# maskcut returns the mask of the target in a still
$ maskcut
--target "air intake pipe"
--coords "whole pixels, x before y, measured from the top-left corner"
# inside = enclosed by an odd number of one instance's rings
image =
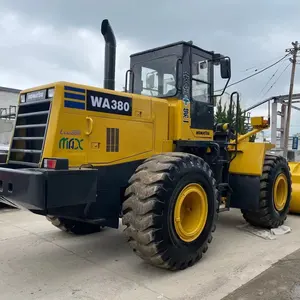
[[[106,19],[102,21],[101,30],[101,32],[104,38],[105,42],[105,56],[104,77],[104,88],[107,89],[114,90],[115,88],[115,73],[116,51],[116,41],[115,36],[111,27],[108,20]]]

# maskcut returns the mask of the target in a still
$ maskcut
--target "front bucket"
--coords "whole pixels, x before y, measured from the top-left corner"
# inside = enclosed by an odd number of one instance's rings
[[[292,179],[292,197],[289,211],[292,213],[300,213],[300,162],[290,162],[288,163],[290,168]]]

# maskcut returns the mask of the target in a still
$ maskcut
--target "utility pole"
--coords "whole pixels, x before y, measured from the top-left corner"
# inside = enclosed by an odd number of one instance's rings
[[[293,93],[294,81],[296,65],[297,61],[296,62],[297,57],[297,53],[300,49],[300,46],[297,40],[296,42],[292,42],[293,48],[286,49],[286,52],[288,52],[293,55],[293,58],[289,60],[292,62],[292,69],[291,74],[290,85],[288,103],[288,108],[285,127],[284,133],[285,132],[284,140],[283,155],[286,159],[287,158],[288,148],[289,135],[290,123],[291,116],[292,100]]]

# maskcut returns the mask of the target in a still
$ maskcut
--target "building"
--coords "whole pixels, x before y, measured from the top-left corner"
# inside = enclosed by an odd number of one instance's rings
[[[11,107],[16,107],[18,102],[18,97],[21,90],[16,89],[12,88],[2,87],[0,85],[0,111],[1,111],[0,115],[3,115],[5,110],[8,114],[10,106]],[[13,108],[10,109],[13,110]]]
[[[293,137],[290,136],[288,140],[288,159],[294,161],[300,161],[300,137],[298,134],[299,142],[297,149],[293,149]],[[275,149],[272,149],[273,152],[279,155],[283,155],[283,151],[281,147],[280,146],[280,137],[278,137],[277,136],[276,141]],[[263,142],[263,138],[260,136],[257,140],[256,138],[256,142]],[[270,139],[266,137],[265,141],[271,143]]]
[[[16,111],[20,90],[12,88],[2,87],[0,85],[0,151],[4,149],[5,150],[7,149],[9,144],[13,128]]]

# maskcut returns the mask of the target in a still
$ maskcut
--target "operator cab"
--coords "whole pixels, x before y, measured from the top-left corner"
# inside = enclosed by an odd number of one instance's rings
[[[224,57],[219,54],[201,49],[190,42],[180,42],[137,53],[131,55],[130,68],[126,75],[126,91],[136,94],[138,94],[167,99],[172,98],[180,99],[184,101],[189,101],[191,105],[191,127],[202,129],[213,129],[214,118],[213,114],[214,100],[214,65],[220,65],[221,77],[228,80],[221,95],[223,94],[230,78],[230,57]],[[127,79],[130,72],[130,82],[128,88]]]

